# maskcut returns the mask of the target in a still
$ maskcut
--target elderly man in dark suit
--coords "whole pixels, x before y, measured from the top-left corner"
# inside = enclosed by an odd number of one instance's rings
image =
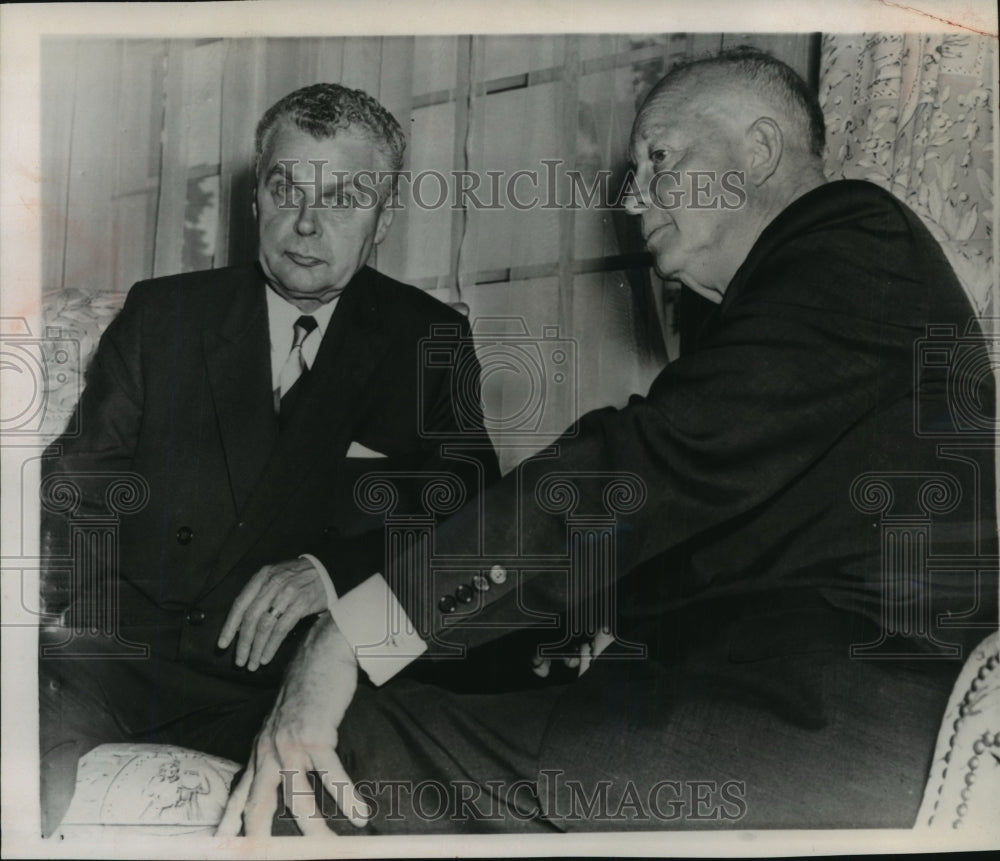
[[[66,807],[78,756],[100,742],[149,740],[173,743],[244,760],[301,634],[328,605],[338,568],[382,567],[381,520],[358,507],[353,494],[358,477],[371,472],[439,475],[471,496],[498,476],[497,462],[483,427],[476,373],[455,382],[452,366],[422,366],[420,349],[440,344],[462,365],[477,368],[467,320],[443,304],[366,266],[371,251],[385,238],[394,213],[388,202],[394,175],[401,167],[405,139],[396,120],[368,95],[329,83],[296,90],[269,109],[258,125],[255,208],[259,231],[259,263],[137,283],[99,345],[78,410],[79,436],[57,439],[43,473],[43,491],[52,509],[70,486],[80,500],[74,515],[100,514],[110,484],[130,473],[149,500],[140,511],[122,518],[117,566],[96,558],[92,570],[107,573],[71,597],[68,643],[48,642],[40,663],[42,702],[42,759],[45,830],[50,832]],[[84,629],[116,593],[115,628],[97,642]],[[69,526],[63,516],[49,519],[50,542],[64,542]],[[136,643],[149,649],[146,660],[132,660]],[[445,446],[465,451],[458,460],[440,454]]]
[[[434,831],[550,831],[622,828],[909,826],[914,822],[944,706],[965,650],[997,622],[992,378],[988,356],[970,304],[940,248],[914,214],[890,194],[866,182],[825,182],[821,159],[825,126],[815,95],[789,67],[754,49],[740,49],[675,69],[654,87],[634,122],[631,144],[635,183],[627,209],[637,217],[657,269],[717,303],[693,346],[624,409],[589,412],[559,444],[559,456],[534,458],[485,493],[485,525],[477,506],[463,509],[437,529],[430,578],[413,583],[414,555],[391,561],[386,572],[333,575],[339,598],[306,637],[219,828],[225,833],[267,834],[279,783],[306,833],[323,833],[304,774],[312,770],[343,813],[378,833]],[[540,612],[584,606],[595,584],[589,563],[556,577],[538,570],[582,541],[577,560],[599,560],[613,546],[567,530],[566,506],[584,517],[610,504],[593,477],[618,476],[635,488],[616,514],[611,572],[617,579],[616,638],[577,681],[510,695],[459,695],[388,674],[378,659],[408,636],[407,655],[442,653],[444,642],[471,645],[536,621]],[[553,478],[578,486],[546,499],[543,490]],[[921,361],[921,344],[934,324],[935,354]],[[359,665],[377,685],[356,681]],[[948,570],[930,571],[932,555]]]

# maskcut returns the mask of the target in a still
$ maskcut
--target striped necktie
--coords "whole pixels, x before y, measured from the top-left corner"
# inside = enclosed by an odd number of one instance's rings
[[[285,397],[308,369],[302,353],[302,345],[311,332],[318,326],[314,316],[303,315],[295,322],[293,344],[288,357],[280,372],[278,386],[275,390],[275,407],[277,412],[288,409],[288,402],[283,401]]]

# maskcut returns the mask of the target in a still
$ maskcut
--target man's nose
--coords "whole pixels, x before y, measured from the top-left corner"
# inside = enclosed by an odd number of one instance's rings
[[[317,235],[321,234],[321,223],[317,217],[318,212],[315,207],[310,205],[306,195],[303,195],[303,199],[300,201],[295,223],[296,232],[304,236]]]
[[[639,216],[643,214],[648,207],[642,198],[641,193],[636,190],[632,190],[624,197],[624,209],[627,214],[633,216]]]
[[[632,172],[628,178],[623,201],[623,207],[627,215],[637,216],[642,215],[648,208],[647,193],[648,181],[641,173]]]

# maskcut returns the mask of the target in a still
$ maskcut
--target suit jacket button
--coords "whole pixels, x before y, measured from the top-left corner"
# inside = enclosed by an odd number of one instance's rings
[[[457,605],[456,599],[450,595],[445,595],[438,601],[438,607],[441,612],[447,614],[454,612]]]
[[[206,612],[197,608],[192,610],[187,614],[186,618],[189,624],[196,626],[203,624],[206,618]]]
[[[462,584],[456,589],[455,596],[460,603],[467,603],[471,602],[473,595],[472,587],[468,585]]]
[[[193,530],[187,526],[181,526],[176,533],[176,539],[179,544],[184,545],[190,544],[194,536]]]
[[[500,585],[506,582],[507,578],[507,572],[505,568],[499,565],[495,565],[490,569],[489,576],[491,581],[495,584]]]

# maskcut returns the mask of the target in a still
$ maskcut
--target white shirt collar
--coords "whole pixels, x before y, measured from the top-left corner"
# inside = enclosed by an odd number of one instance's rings
[[[272,388],[277,388],[281,370],[287,359],[294,341],[294,324],[304,313],[278,294],[269,286],[265,286],[271,349]],[[317,322],[317,328],[308,335],[302,345],[302,354],[307,367],[311,368],[318,352],[320,345],[339,300],[339,296],[321,306],[310,314]]]

